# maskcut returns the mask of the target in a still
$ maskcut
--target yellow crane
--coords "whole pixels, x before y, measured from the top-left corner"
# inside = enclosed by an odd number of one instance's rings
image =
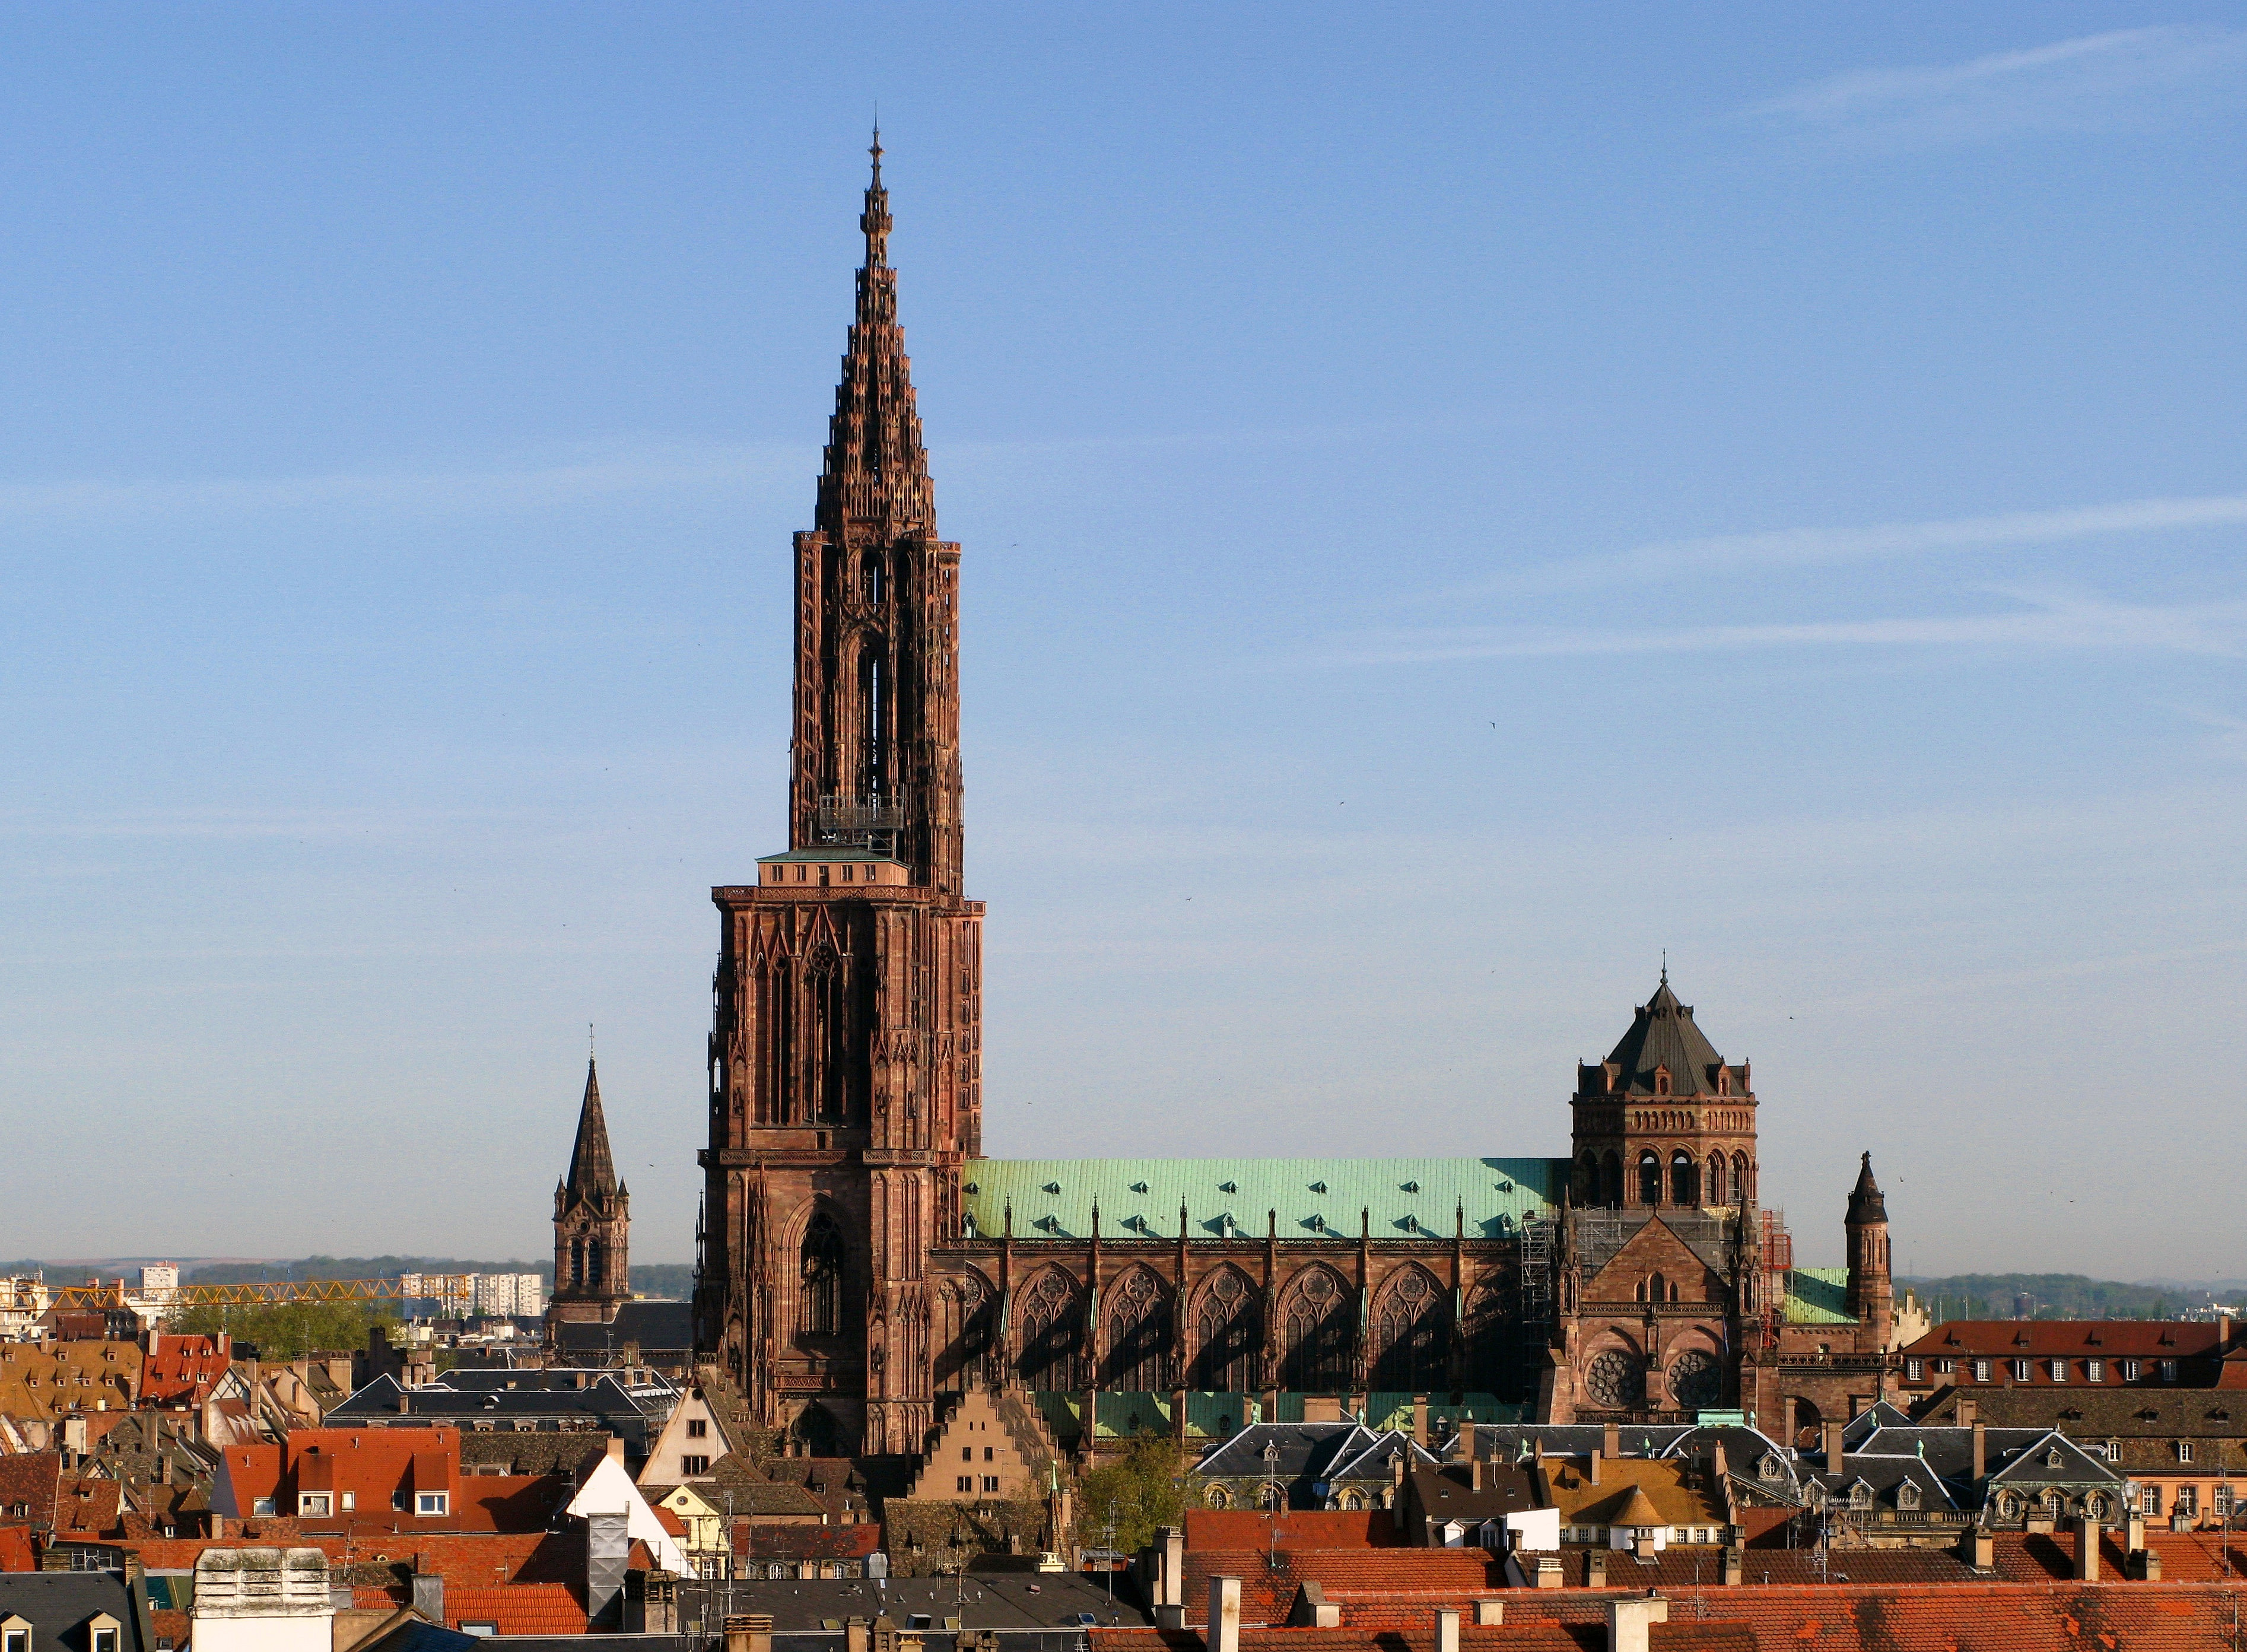
[[[385,1280],[265,1281],[236,1284],[181,1286],[145,1293],[129,1290],[122,1281],[59,1288],[51,1294],[58,1310],[99,1310],[154,1304],[168,1309],[202,1307],[285,1306],[292,1304],[406,1300],[400,1279]],[[472,1275],[423,1274],[418,1276],[416,1298],[433,1298],[441,1302],[462,1303],[473,1298]]]

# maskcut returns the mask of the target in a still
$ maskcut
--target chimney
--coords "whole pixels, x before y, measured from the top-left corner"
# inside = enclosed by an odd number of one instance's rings
[[[1406,1478],[1407,1454],[1399,1450],[1390,1457],[1390,1467],[1393,1488],[1401,1489]]]
[[[1587,1556],[1587,1573],[1586,1587],[1606,1587],[1607,1579],[1608,1550],[1602,1548],[1590,1550]]]
[[[606,1441],[605,1449],[607,1457],[623,1467],[625,1462],[625,1443],[621,1437],[611,1434]]]
[[[2079,1522],[2075,1577],[2080,1581],[2086,1583],[2099,1582],[2100,1526],[2095,1519],[2085,1515]]]
[[[1656,1594],[1614,1599],[1608,1603],[1608,1652],[1650,1652],[1650,1625],[1668,1622],[1668,1601]]]
[[[2146,1548],[2144,1516],[2141,1511],[2134,1507],[2128,1514],[2126,1530],[2126,1551],[2134,1553]]]
[[[1590,1454],[1588,1464],[1587,1478],[1589,1484],[1595,1486],[1602,1483],[1602,1452],[1595,1449]]]
[[[1240,1652],[1241,1580],[1237,1577],[1212,1576],[1209,1580],[1208,1618],[1205,1635],[1205,1652]]]
[[[1181,1526],[1166,1526],[1158,1530],[1159,1561],[1158,1604],[1183,1608],[1183,1588],[1185,1533]]]
[[[2216,1352],[2219,1356],[2230,1352],[2233,1335],[2232,1315],[2227,1312],[2219,1314],[2217,1319],[2218,1338]]]
[[[1622,1454],[1620,1440],[1620,1424],[1610,1421],[1604,1425],[1602,1449],[1604,1454],[1610,1458],[1620,1458]]]
[[[1565,1579],[1561,1561],[1558,1554],[1546,1553],[1535,1557],[1535,1587],[1540,1589],[1556,1589],[1565,1587]]]
[[[1971,1426],[1971,1469],[1973,1479],[1978,1483],[1986,1478],[1987,1435],[1985,1426],[1977,1421]]]
[[[846,1642],[846,1652],[869,1652],[871,1642],[871,1621],[862,1617],[854,1616],[848,1619],[845,1625]]]
[[[1827,1422],[1824,1426],[1825,1471],[1837,1476],[1844,1472],[1845,1457],[1843,1441],[1844,1424],[1837,1422]]]
[[[1977,1571],[1989,1571],[1994,1567],[1994,1538],[1989,1531],[1977,1527],[1970,1529],[1962,1535],[1962,1558]]]
[[[1461,1614],[1455,1609],[1438,1609],[1436,1614],[1436,1637],[1435,1652],[1460,1652],[1460,1634]]]
[[[2159,1581],[2162,1577],[2162,1560],[2159,1552],[2148,1549],[2141,1549],[2131,1557],[2137,1575],[2146,1581]]]
[[[1471,1460],[1471,1486],[1473,1491],[1479,1492],[1486,1490],[1485,1464],[1483,1459],[1477,1457]]]
[[[1413,1395],[1411,1401],[1411,1430],[1413,1444],[1424,1451],[1428,1448],[1429,1423],[1429,1404],[1427,1396]]]
[[[1482,1599],[1474,1601],[1474,1622],[1479,1626],[1503,1625],[1504,1621],[1504,1601],[1498,1599]]]
[[[1722,1552],[1722,1583],[1728,1587],[1738,1587],[1744,1582],[1744,1552],[1740,1547],[1729,1546]]]

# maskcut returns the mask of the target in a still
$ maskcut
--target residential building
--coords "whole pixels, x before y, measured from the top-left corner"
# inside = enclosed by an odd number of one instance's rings
[[[1917,1405],[1952,1388],[1972,1392],[2020,1387],[2099,1389],[2214,1386],[2223,1374],[2225,1356],[2240,1351],[2229,1315],[2211,1321],[1950,1321],[1902,1348],[1897,1387],[1905,1402]],[[2242,1363],[2241,1379],[2247,1383],[2247,1363]]]

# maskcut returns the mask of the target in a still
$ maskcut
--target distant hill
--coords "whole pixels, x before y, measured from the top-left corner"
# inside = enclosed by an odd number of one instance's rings
[[[1923,1309],[1938,1319],[2008,1319],[2015,1316],[2016,1299],[2025,1294],[2031,1299],[2031,1317],[2037,1319],[2168,1319],[2212,1301],[2237,1300],[2237,1295],[2211,1296],[2208,1291],[2171,1285],[2100,1280],[2080,1274],[1977,1273],[1932,1278],[1898,1278],[1898,1292],[1907,1287],[1916,1293]]]

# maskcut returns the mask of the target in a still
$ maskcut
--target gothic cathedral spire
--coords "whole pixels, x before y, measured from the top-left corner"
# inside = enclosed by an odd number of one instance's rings
[[[937,541],[933,494],[898,310],[896,271],[887,264],[891,221],[878,134],[861,222],[865,248],[818,488],[813,530],[796,536],[796,656],[789,848],[797,850],[827,845],[873,848],[905,864],[914,884],[956,897],[961,890],[961,781],[958,753],[957,623],[959,547]]]
[[[810,527],[794,537],[795,672],[788,844],[758,864],[756,883],[713,890],[722,923],[710,1059],[710,1147],[704,1152],[706,1226],[696,1300],[697,1342],[738,1381],[755,1416],[810,1451],[917,1451],[934,1420],[926,1257],[960,1225],[961,1167],[980,1152],[980,905],[963,898],[958,658],[960,547],[937,539],[932,493],[888,256],[891,220],[878,135],[861,219],[864,251]]]

